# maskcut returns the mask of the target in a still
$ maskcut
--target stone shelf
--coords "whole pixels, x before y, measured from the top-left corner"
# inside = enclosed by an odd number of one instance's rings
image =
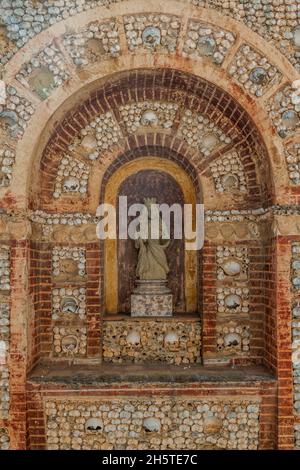
[[[275,382],[275,378],[264,366],[240,367],[233,368],[226,366],[221,366],[209,367],[198,364],[186,366],[180,366],[160,364],[125,364],[121,365],[109,364],[102,364],[95,362],[92,364],[69,364],[65,362],[56,363],[41,363],[36,366],[29,375],[27,381],[32,384],[47,386],[51,384],[59,384],[67,387],[96,386],[102,386],[106,384],[149,383],[186,384],[209,383],[246,383]]]
[[[147,317],[143,316],[139,317],[133,317],[129,314],[121,314],[108,314],[103,316],[103,321],[123,321],[121,320],[127,321],[131,320],[132,321],[154,321],[152,320],[159,321],[182,321],[197,322],[201,321],[200,314],[192,314],[188,313],[184,314],[174,313],[172,317],[162,316],[151,316]]]

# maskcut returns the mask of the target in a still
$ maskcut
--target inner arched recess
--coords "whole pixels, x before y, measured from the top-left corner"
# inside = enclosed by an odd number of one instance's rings
[[[100,164],[91,164],[93,176],[89,182],[88,197],[76,199],[76,208],[83,211],[95,209],[101,187],[99,183],[105,171],[113,161],[124,153],[145,145],[162,144],[166,148],[178,150],[183,153],[195,168],[197,173],[208,179],[212,179],[210,165],[226,153],[234,150],[238,153],[247,181],[247,195],[237,202],[244,208],[250,207],[255,208],[268,204],[274,194],[267,153],[262,137],[259,133],[251,117],[229,93],[202,78],[173,69],[146,69],[113,74],[100,83],[94,82],[88,91],[83,89],[77,96],[72,96],[54,116],[42,135],[40,147],[36,151],[39,161],[39,171],[33,168],[30,204],[32,208],[54,210],[63,206],[67,210],[74,208],[74,197],[62,196],[59,203],[53,199],[54,186],[59,164],[63,155],[69,151],[68,147],[81,130],[95,117],[110,111],[113,115],[121,129],[122,137],[116,144],[104,151],[99,160]],[[128,133],[120,114],[120,106],[143,101],[175,102],[179,107],[171,129],[151,128],[135,133]],[[206,157],[199,148],[192,147],[177,131],[183,115],[186,111],[203,115],[230,137],[231,141]]]

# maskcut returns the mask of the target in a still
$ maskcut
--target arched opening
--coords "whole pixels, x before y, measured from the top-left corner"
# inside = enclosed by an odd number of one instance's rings
[[[265,312],[268,302],[265,280],[259,262],[267,260],[264,221],[253,216],[272,198],[272,184],[258,172],[262,165],[268,168],[268,161],[263,139],[248,113],[225,91],[198,77],[174,70],[149,70],[115,74],[104,82],[79,104],[72,98],[73,108],[56,126],[47,140],[42,139],[40,165],[32,186],[31,206],[36,218],[34,237],[41,257],[47,255],[52,264],[52,273],[47,272],[52,300],[52,313],[45,315],[43,302],[38,302],[36,320],[48,325],[47,332],[40,331],[46,341],[38,342],[37,357],[59,361],[70,357],[88,362],[90,358],[106,362],[193,364],[203,359],[204,364],[262,364],[266,358],[266,346],[264,334]],[[151,194],[171,203],[190,204],[203,203],[205,210],[205,237],[203,250],[187,251],[183,243],[173,242],[165,253],[171,265],[167,281],[171,290],[174,310],[172,329],[159,312],[147,321],[131,318],[131,303],[136,281],[137,253],[132,241],[97,239],[95,214],[99,202],[111,203],[116,208],[119,195],[126,195],[130,202],[141,202]],[[153,339],[142,342],[145,329],[156,329],[159,337],[173,338],[165,352],[160,355],[161,346],[158,342],[149,356],[146,349]],[[82,313],[71,318],[62,312],[53,314],[53,307],[64,304],[64,296],[83,302]],[[192,351],[185,350],[185,341],[190,342]],[[45,216],[50,226],[43,228]],[[76,345],[70,344],[69,338],[76,339]]]
[[[153,197],[157,197],[157,202],[166,203],[170,202],[180,204],[190,204],[194,209],[197,202],[197,193],[190,177],[183,168],[177,164],[163,158],[155,157],[144,157],[135,159],[120,166],[109,178],[104,188],[104,202],[111,204],[115,207],[119,196],[130,195],[129,202],[137,199],[140,203],[147,194],[153,193]],[[134,275],[137,255],[131,243],[127,241],[123,243],[119,240],[105,240],[105,255],[104,278],[105,305],[104,309],[106,313],[120,313],[124,310],[121,306],[120,289],[122,292],[122,297],[127,304],[125,308],[128,313],[128,303],[135,279]],[[184,239],[176,241],[173,237],[174,249],[176,245],[179,252],[178,257],[174,256],[171,265],[171,275],[169,279],[173,294],[178,301],[177,312],[197,313],[201,289],[201,284],[198,278],[198,263],[199,253],[185,250]],[[128,194],[128,185],[131,181],[136,182],[140,179],[145,183],[141,186],[135,187]],[[157,186],[158,182],[152,181],[156,177],[160,183],[165,180],[169,183],[165,188]],[[126,261],[122,257],[125,249],[127,255],[131,252],[131,258]],[[122,268],[130,277],[126,281],[122,275]],[[126,284],[128,289],[123,290]],[[171,189],[171,195],[168,194]]]

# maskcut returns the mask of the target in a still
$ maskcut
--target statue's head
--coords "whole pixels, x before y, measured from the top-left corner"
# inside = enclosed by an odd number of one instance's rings
[[[144,204],[146,207],[148,211],[148,218],[153,218],[154,216],[153,208],[151,208],[152,205],[157,204],[156,199],[155,197],[146,197],[148,198],[144,198]]]
[[[148,210],[150,210],[152,204],[156,204],[156,198],[154,197],[147,197],[145,198],[144,199],[144,203]]]

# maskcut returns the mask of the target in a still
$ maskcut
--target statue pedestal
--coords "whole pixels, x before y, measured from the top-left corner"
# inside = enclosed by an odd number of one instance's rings
[[[131,296],[131,317],[144,316],[172,316],[172,295],[170,290],[167,286],[167,280],[136,280],[136,288]]]

